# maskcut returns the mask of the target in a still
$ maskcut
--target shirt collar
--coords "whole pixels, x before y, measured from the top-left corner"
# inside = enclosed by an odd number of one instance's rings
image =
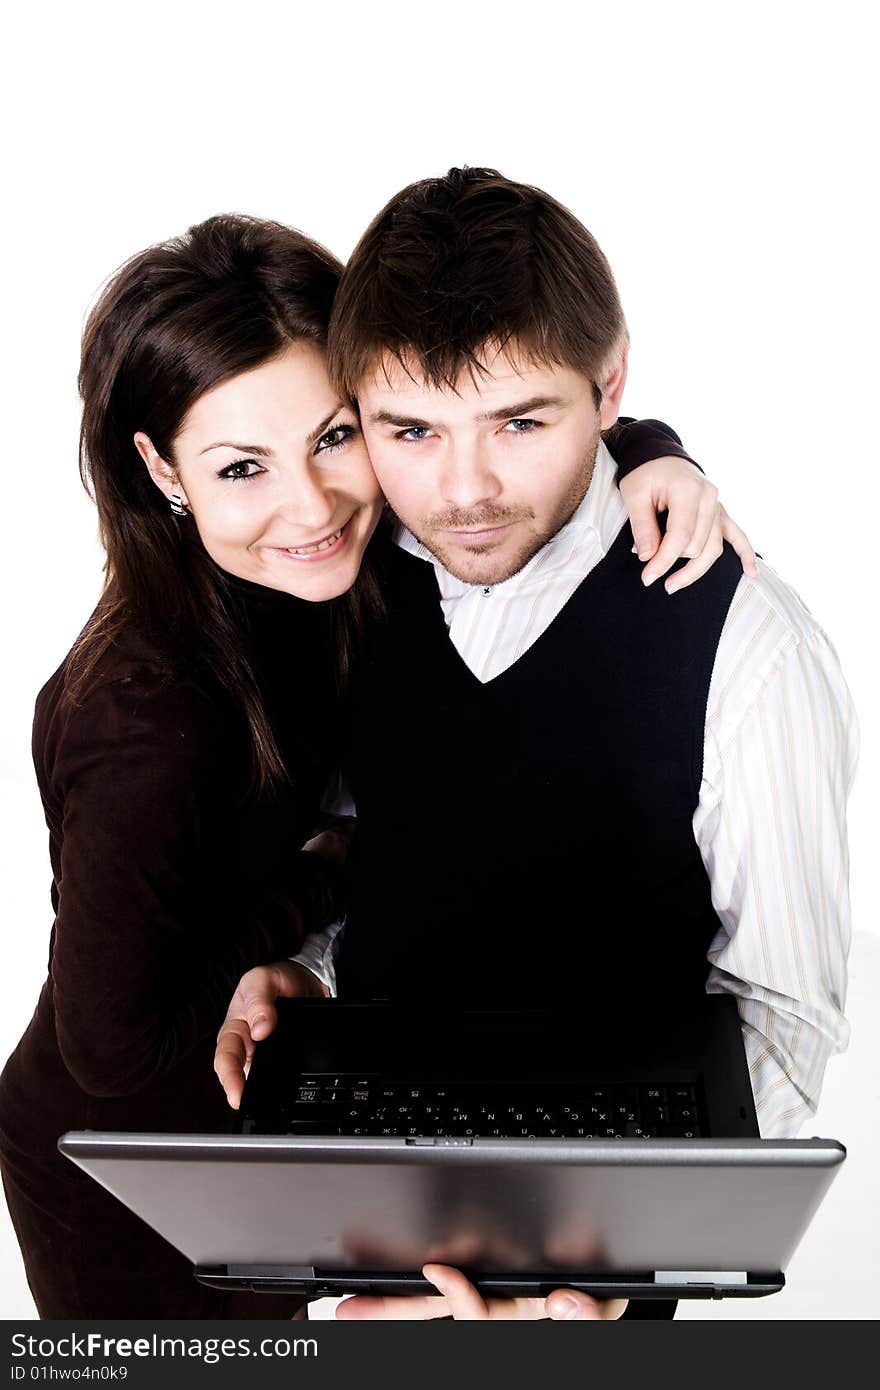
[[[616,484],[616,464],[604,443],[600,440],[590,485],[583,499],[565,525],[529,561],[517,574],[495,586],[495,591],[526,585],[537,570],[542,580],[557,569],[566,566],[578,552],[591,548],[597,551],[594,563],[604,558],[619,533],[626,516],[626,510]],[[442,581],[445,593],[459,592],[463,594],[477,587],[465,583],[448,573],[432,553],[399,521],[394,534],[395,543],[408,553],[432,563]]]

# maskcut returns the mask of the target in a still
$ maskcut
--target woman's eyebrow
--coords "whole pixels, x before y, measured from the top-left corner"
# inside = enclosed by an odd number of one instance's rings
[[[229,448],[261,457],[272,457],[274,451],[267,447],[249,443],[244,443],[233,441],[220,441],[208,445],[201,451],[199,456],[217,448]],[[307,435],[306,444],[310,445],[316,442],[325,431],[332,420],[345,407],[343,402],[338,402],[324,419]]]
[[[273,452],[271,449],[261,446],[230,441],[221,441],[210,445],[201,450],[199,456],[217,448],[229,448],[263,457],[271,457]]]
[[[345,402],[339,401],[324,419],[307,437],[306,443],[310,445],[316,442],[326,430],[332,420],[339,412],[345,408]]]

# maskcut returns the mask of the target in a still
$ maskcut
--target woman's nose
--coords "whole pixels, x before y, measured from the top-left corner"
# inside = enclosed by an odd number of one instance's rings
[[[287,481],[279,507],[287,523],[308,531],[317,531],[331,523],[335,518],[337,499],[335,491],[329,487],[328,480],[315,470],[308,467],[299,471]]]

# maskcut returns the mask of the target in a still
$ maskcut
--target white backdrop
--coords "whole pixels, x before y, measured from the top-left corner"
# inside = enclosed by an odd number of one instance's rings
[[[873,406],[877,370],[876,177],[876,40],[865,3],[667,4],[471,3],[314,6],[314,13],[255,0],[247,5],[152,2],[148,5],[21,6],[6,27],[9,48],[3,98],[5,212],[2,221],[5,540],[0,557],[6,632],[0,730],[0,837],[3,949],[0,1054],[11,1050],[32,1010],[45,965],[50,915],[45,834],[28,754],[34,693],[63,657],[100,591],[94,515],[77,479],[75,374],[83,317],[101,282],[127,255],[217,211],[246,211],[296,224],[344,257],[379,206],[404,183],[459,163],[487,164],[548,189],[573,209],[597,236],[616,273],[633,339],[626,413],[659,416],[675,425],[767,560],[794,585],[835,642],[861,717],[864,750],[851,810],[852,886],[861,1018],[868,1022],[880,958],[871,857],[878,819],[871,799],[880,766],[875,710],[880,702],[877,649],[878,451]],[[810,1302],[769,1301],[761,1316],[822,1316],[825,1256],[856,1270],[846,1293],[831,1298],[824,1316],[873,1316],[867,1259],[857,1237],[871,1168],[852,1151],[843,1204],[818,1246]],[[831,1062],[835,1132],[848,1142],[865,1106],[878,1101],[875,1024],[857,1029],[850,1056]],[[26,1315],[30,1306],[9,1235],[0,1272],[0,1313]]]

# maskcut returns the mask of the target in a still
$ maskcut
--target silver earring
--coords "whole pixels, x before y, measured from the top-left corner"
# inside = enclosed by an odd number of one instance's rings
[[[175,516],[182,517],[187,516],[187,508],[182,499],[180,493],[173,493],[169,499],[171,511]]]

